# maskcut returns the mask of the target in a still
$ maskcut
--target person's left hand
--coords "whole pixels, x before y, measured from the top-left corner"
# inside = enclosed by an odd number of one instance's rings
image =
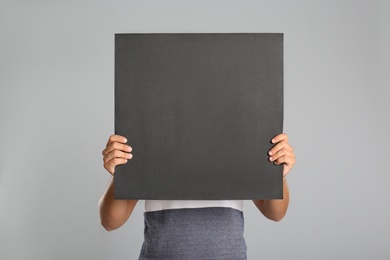
[[[294,153],[292,146],[288,143],[288,137],[286,133],[282,133],[274,137],[271,141],[271,142],[275,144],[269,151],[268,153],[270,162],[272,162],[276,165],[283,163],[283,177],[287,177],[286,176],[294,165],[296,161]]]

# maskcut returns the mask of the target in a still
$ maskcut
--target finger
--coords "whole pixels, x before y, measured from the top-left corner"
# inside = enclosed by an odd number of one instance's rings
[[[278,159],[274,161],[274,164],[277,165],[284,163],[288,165],[286,166],[292,167],[295,163],[295,159],[294,157],[290,157],[290,156],[285,155],[278,158]]]
[[[103,157],[103,160],[105,163],[111,160],[112,159],[117,158],[128,159],[132,159],[133,157],[134,156],[130,153],[126,153],[119,150],[114,150],[110,152]]]
[[[127,163],[127,159],[119,158],[114,158],[108,161],[109,162],[104,163],[104,167],[109,173],[113,175],[115,172],[115,167],[118,165]]]
[[[275,161],[279,159],[281,157],[286,155],[290,157],[294,157],[294,153],[290,150],[286,149],[282,149],[280,150],[276,153],[269,157],[270,162],[271,161]]]
[[[116,142],[112,143],[103,150],[102,153],[103,156],[109,153],[114,150],[120,150],[126,152],[130,152],[132,151],[132,147],[128,145]]]
[[[293,151],[293,149],[290,144],[286,141],[282,141],[280,142],[270,149],[268,153],[270,155],[272,155],[278,152],[279,150],[284,149],[290,150]]]
[[[127,141],[127,140],[124,136],[118,135],[114,135],[116,134],[112,135],[111,135],[108,140],[106,146],[106,147],[112,143],[115,142],[126,143]]]
[[[271,141],[273,143],[277,143],[284,140],[287,141],[288,141],[288,135],[286,133],[282,133],[280,134],[279,134],[273,137]]]

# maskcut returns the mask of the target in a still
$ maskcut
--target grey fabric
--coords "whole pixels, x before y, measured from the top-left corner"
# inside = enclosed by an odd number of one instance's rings
[[[243,212],[236,209],[224,207],[209,207],[207,208],[197,208],[175,209],[164,210],[158,211],[144,212],[144,241],[140,255],[139,260],[162,259],[176,260],[181,259],[191,260],[210,259],[222,259],[247,260],[246,254],[247,248],[243,234],[244,230],[244,221]]]

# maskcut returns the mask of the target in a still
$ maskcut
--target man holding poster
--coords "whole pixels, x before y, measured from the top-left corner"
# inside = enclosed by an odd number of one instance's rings
[[[139,259],[246,259],[246,244],[243,235],[244,227],[243,206],[244,200],[251,200],[265,217],[275,221],[281,220],[286,213],[289,202],[289,194],[286,176],[295,163],[295,156],[286,134],[282,133],[283,125],[283,33],[186,33],[182,34],[115,34],[115,134],[110,137],[102,153],[105,169],[113,176],[99,204],[102,225],[108,230],[113,230],[123,225],[129,218],[138,200],[145,200],[145,225],[144,240]]]

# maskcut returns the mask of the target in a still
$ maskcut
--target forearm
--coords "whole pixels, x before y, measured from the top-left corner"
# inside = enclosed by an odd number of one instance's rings
[[[114,191],[113,178],[112,178],[105,192],[102,196],[99,202],[99,211],[101,223],[106,230],[110,231],[118,228],[124,224],[130,216],[138,200],[114,200]]]
[[[253,200],[254,203],[257,207],[262,213],[263,215],[269,219],[276,221],[280,221],[285,215],[286,214],[289,203],[289,191],[287,181],[285,177],[283,179],[283,199],[261,200]]]

